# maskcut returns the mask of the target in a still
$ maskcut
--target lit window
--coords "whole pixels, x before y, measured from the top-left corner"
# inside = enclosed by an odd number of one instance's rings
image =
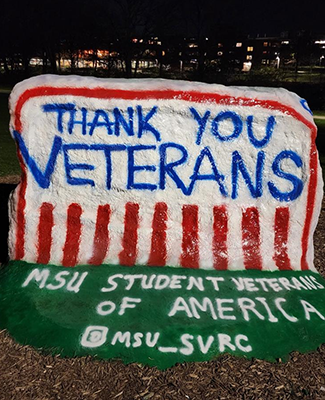
[[[236,45],[236,47],[242,47],[242,43],[241,42],[237,42]]]
[[[242,71],[245,72],[249,72],[251,68],[252,64],[251,62],[245,62],[243,63],[243,67]]]
[[[252,60],[252,55],[247,55],[246,58],[248,60]]]
[[[268,42],[264,42],[263,45],[265,47],[269,46],[268,45]]]
[[[252,52],[253,50],[253,46],[248,46],[247,49],[248,52]]]

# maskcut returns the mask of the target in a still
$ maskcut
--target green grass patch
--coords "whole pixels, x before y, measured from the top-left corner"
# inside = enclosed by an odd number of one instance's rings
[[[314,120],[315,118],[316,120],[318,115],[319,116],[325,117],[325,111],[323,110],[315,110],[317,111],[313,111]]]
[[[321,134],[325,134],[325,119],[316,119],[315,117],[315,122],[317,126],[318,130],[318,133]]]
[[[17,157],[16,152],[16,148],[15,143],[11,136],[9,132],[9,122],[8,99],[8,94],[0,93],[0,176],[5,176],[9,175],[20,174],[20,168]]]

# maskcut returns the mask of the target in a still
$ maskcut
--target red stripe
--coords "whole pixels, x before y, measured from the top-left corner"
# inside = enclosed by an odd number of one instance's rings
[[[131,266],[135,265],[137,254],[138,229],[139,225],[139,204],[128,202],[125,206],[124,231],[123,239],[122,243],[123,249],[119,255],[120,264],[122,265]]]
[[[52,231],[54,222],[53,217],[53,212],[54,206],[50,203],[42,203],[40,210],[40,216],[38,228],[38,252],[37,263],[42,264],[48,264],[50,259],[50,255],[52,242]]]
[[[306,215],[303,233],[302,238],[302,245],[301,268],[303,270],[308,270],[309,266],[307,260],[307,254],[308,246],[312,237],[310,237],[310,233],[311,223],[314,211],[315,204],[317,183],[318,165],[318,154],[315,142],[317,131],[314,126],[312,137],[311,139],[310,160],[309,166],[310,170],[310,174],[308,190],[306,210]]]
[[[292,270],[290,260],[288,254],[288,244],[289,222],[290,216],[288,207],[278,207],[275,214],[274,229],[274,254],[273,258],[277,266],[281,270]]]
[[[109,205],[100,205],[97,210],[97,214],[95,234],[94,238],[93,249],[93,254],[90,260],[89,259],[89,264],[94,265],[101,265],[103,262],[108,250],[110,238],[109,237],[108,225],[109,223],[111,210]]]
[[[182,253],[180,262],[182,267],[189,268],[199,268],[199,248],[198,225],[198,205],[184,205],[182,211],[183,216],[182,223],[183,230],[182,249]]]
[[[262,270],[262,260],[260,252],[260,234],[259,213],[256,207],[250,207],[243,211],[242,216],[242,245],[244,256],[244,264],[246,269],[251,269]]]
[[[225,205],[215,206],[213,209],[214,220],[213,227],[214,232],[213,239],[212,247],[213,251],[213,265],[216,270],[226,270],[228,267],[228,252],[227,245],[228,223],[228,218],[227,209]]]
[[[25,252],[25,223],[26,225],[25,214],[26,200],[25,198],[27,185],[27,181],[26,166],[23,161],[23,158],[20,151],[17,150],[18,159],[22,170],[21,181],[19,188],[18,195],[17,193],[18,198],[17,211],[17,228],[16,232],[15,253],[15,257],[14,255],[15,260],[20,260],[24,258]]]
[[[155,205],[155,209],[152,224],[152,230],[151,249],[149,258],[148,263],[149,266],[164,266],[166,263],[167,252],[166,243],[167,216],[167,206],[165,202],[160,202]]]
[[[307,120],[293,108],[285,105],[273,100],[262,100],[253,98],[235,97],[228,95],[223,95],[216,93],[207,93],[192,91],[182,91],[169,89],[167,90],[147,90],[131,91],[118,89],[100,88],[70,87],[61,87],[41,86],[29,89],[22,93],[16,104],[15,111],[15,129],[20,132],[22,127],[21,120],[21,110],[26,101],[34,97],[45,96],[51,96],[70,95],[82,97],[108,99],[112,98],[116,98],[128,100],[143,99],[174,99],[195,102],[213,102],[225,105],[261,106],[270,109],[279,110],[293,116],[304,123],[309,127],[315,127],[312,123]]]
[[[65,244],[63,250],[63,256],[62,265],[66,267],[71,267],[77,264],[80,242],[81,230],[82,226],[81,223],[81,219],[82,209],[80,205],[76,203],[71,203],[68,209],[67,220],[67,228],[66,239]]]

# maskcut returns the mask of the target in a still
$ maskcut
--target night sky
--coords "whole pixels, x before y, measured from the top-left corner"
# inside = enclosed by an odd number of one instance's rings
[[[276,34],[283,31],[298,30],[311,30],[318,33],[325,32],[325,0],[314,0],[306,2],[281,0],[263,1],[254,0],[245,2],[236,0],[227,2],[227,11],[224,15],[225,20],[232,24],[239,26],[243,30],[250,33],[271,34]]]
[[[200,7],[205,9],[211,22],[221,26],[230,26],[244,33],[276,35],[284,31],[291,31],[310,30],[316,33],[325,33],[325,0],[312,0],[307,2],[303,2],[301,7],[301,1],[285,0],[249,0],[245,1],[241,0],[226,0],[224,3],[218,0],[210,1],[202,0],[198,1],[194,0],[185,1],[188,8],[195,8],[195,3],[199,3]]]
[[[78,38],[78,34],[91,40],[104,37],[111,38],[124,23],[126,28],[132,25],[132,35],[138,33],[137,37],[141,37],[141,27],[145,21],[150,21],[151,26],[147,33],[157,36],[176,35],[187,37],[209,36],[213,37],[242,34],[274,36],[286,31],[289,33],[305,30],[316,34],[325,33],[325,0],[310,0],[300,7],[300,2],[291,0],[287,1],[283,0],[262,1],[254,0],[226,0],[222,2],[218,0],[68,0],[32,0],[24,1],[2,0],[0,18],[0,47],[12,46],[6,39],[10,38],[14,45],[24,39],[26,47],[32,41],[43,40],[56,41],[71,37]],[[137,17],[133,21],[131,17],[123,13],[123,9],[138,9]]]

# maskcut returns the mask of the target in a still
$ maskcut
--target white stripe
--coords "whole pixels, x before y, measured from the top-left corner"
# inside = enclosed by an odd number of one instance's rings
[[[171,266],[180,266],[180,259],[182,252],[182,204],[168,205],[168,214],[166,235],[167,257],[166,261],[166,265]]]
[[[214,232],[213,231],[213,207],[199,206],[199,215],[198,219],[199,235],[199,264],[200,268],[209,270],[213,269],[213,250],[212,245]]]

